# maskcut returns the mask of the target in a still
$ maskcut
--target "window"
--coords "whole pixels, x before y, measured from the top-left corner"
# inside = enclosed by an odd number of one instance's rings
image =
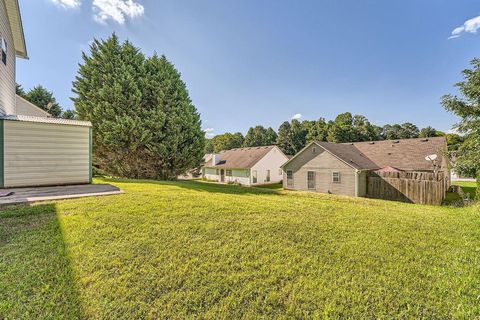
[[[254,170],[252,172],[252,181],[253,183],[257,183],[257,172],[258,171]]]
[[[219,169],[216,169],[216,175],[219,175]]]
[[[271,179],[270,174],[270,170],[267,170],[266,175],[266,182],[270,182]]]
[[[340,172],[332,172],[332,182],[335,183],[340,183],[341,181],[341,176]]]
[[[289,187],[293,187],[293,171],[289,170],[286,171],[287,177],[287,186]]]
[[[283,176],[283,170],[281,169],[279,169],[278,174],[279,176]]]
[[[232,176],[232,170],[226,170],[226,176]]]
[[[315,154],[316,154],[316,147],[313,147],[312,149],[312,153]]]
[[[1,38],[1,57],[2,61],[6,66],[7,54],[7,44],[4,38]]]
[[[315,172],[311,171],[308,171],[307,174],[307,183],[308,189],[315,189]]]

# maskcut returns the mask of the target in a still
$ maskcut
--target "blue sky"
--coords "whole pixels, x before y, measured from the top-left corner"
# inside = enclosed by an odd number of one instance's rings
[[[240,131],[245,133],[248,127],[259,124],[276,128],[284,121],[300,115],[302,119],[333,118],[336,114],[347,111],[365,115],[375,124],[413,122],[420,127],[431,125],[442,130],[449,130],[457,119],[442,108],[439,102],[442,95],[454,91],[453,84],[461,79],[460,73],[472,58],[480,56],[480,16],[480,2],[472,0],[413,0],[391,1],[376,0],[248,1],[212,0],[20,0],[25,33],[30,60],[19,61],[17,68],[17,81],[27,89],[39,83],[52,90],[63,107],[71,108],[71,84],[76,74],[82,51],[88,50],[89,42],[94,38],[106,38],[114,31],[123,39],[128,38],[148,56],[155,51],[166,56],[176,65],[188,87],[192,99],[202,116],[203,126],[211,134]]]

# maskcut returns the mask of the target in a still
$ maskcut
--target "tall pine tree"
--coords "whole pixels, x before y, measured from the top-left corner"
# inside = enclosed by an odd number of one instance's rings
[[[79,119],[91,121],[93,126],[94,161],[104,172],[117,176],[135,178],[172,179],[197,165],[202,158],[205,139],[201,127],[200,118],[188,95],[185,84],[180,80],[180,75],[166,58],[154,56],[148,59],[128,41],[121,44],[117,36],[114,34],[105,41],[94,40],[90,48],[90,55],[83,53],[83,61],[73,85],[73,92],[77,95],[73,99]]]

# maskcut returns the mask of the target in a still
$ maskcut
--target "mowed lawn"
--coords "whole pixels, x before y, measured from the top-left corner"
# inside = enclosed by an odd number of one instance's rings
[[[160,182],[117,180],[96,180],[115,184],[127,192],[122,195],[61,201],[3,209],[0,214],[0,319],[56,319],[95,318],[99,319],[214,318],[424,318],[480,318],[480,206],[461,208],[421,206],[384,201],[276,190],[227,186],[198,182]]]

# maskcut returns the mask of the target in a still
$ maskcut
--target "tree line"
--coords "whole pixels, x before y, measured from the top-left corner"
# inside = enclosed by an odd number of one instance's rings
[[[76,115],[74,110],[68,109],[64,110],[59,104],[51,91],[50,91],[41,85],[34,86],[34,87],[27,91],[20,84],[16,84],[16,94],[20,96],[48,113],[53,117],[69,119],[75,119]]]
[[[338,143],[351,142],[370,141],[447,136],[453,148],[463,141],[461,136],[453,134],[446,134],[430,126],[420,129],[415,125],[408,122],[401,124],[387,124],[382,127],[372,124],[364,115],[353,115],[349,112],[339,114],[334,120],[327,121],[324,117],[317,120],[308,120],[300,121],[296,119],[283,122],[276,132],[272,127],[266,128],[260,125],[249,128],[245,137],[241,132],[220,134],[207,141],[205,152],[210,153],[242,147],[251,147],[269,145],[277,145],[286,155],[294,155],[313,140]]]

